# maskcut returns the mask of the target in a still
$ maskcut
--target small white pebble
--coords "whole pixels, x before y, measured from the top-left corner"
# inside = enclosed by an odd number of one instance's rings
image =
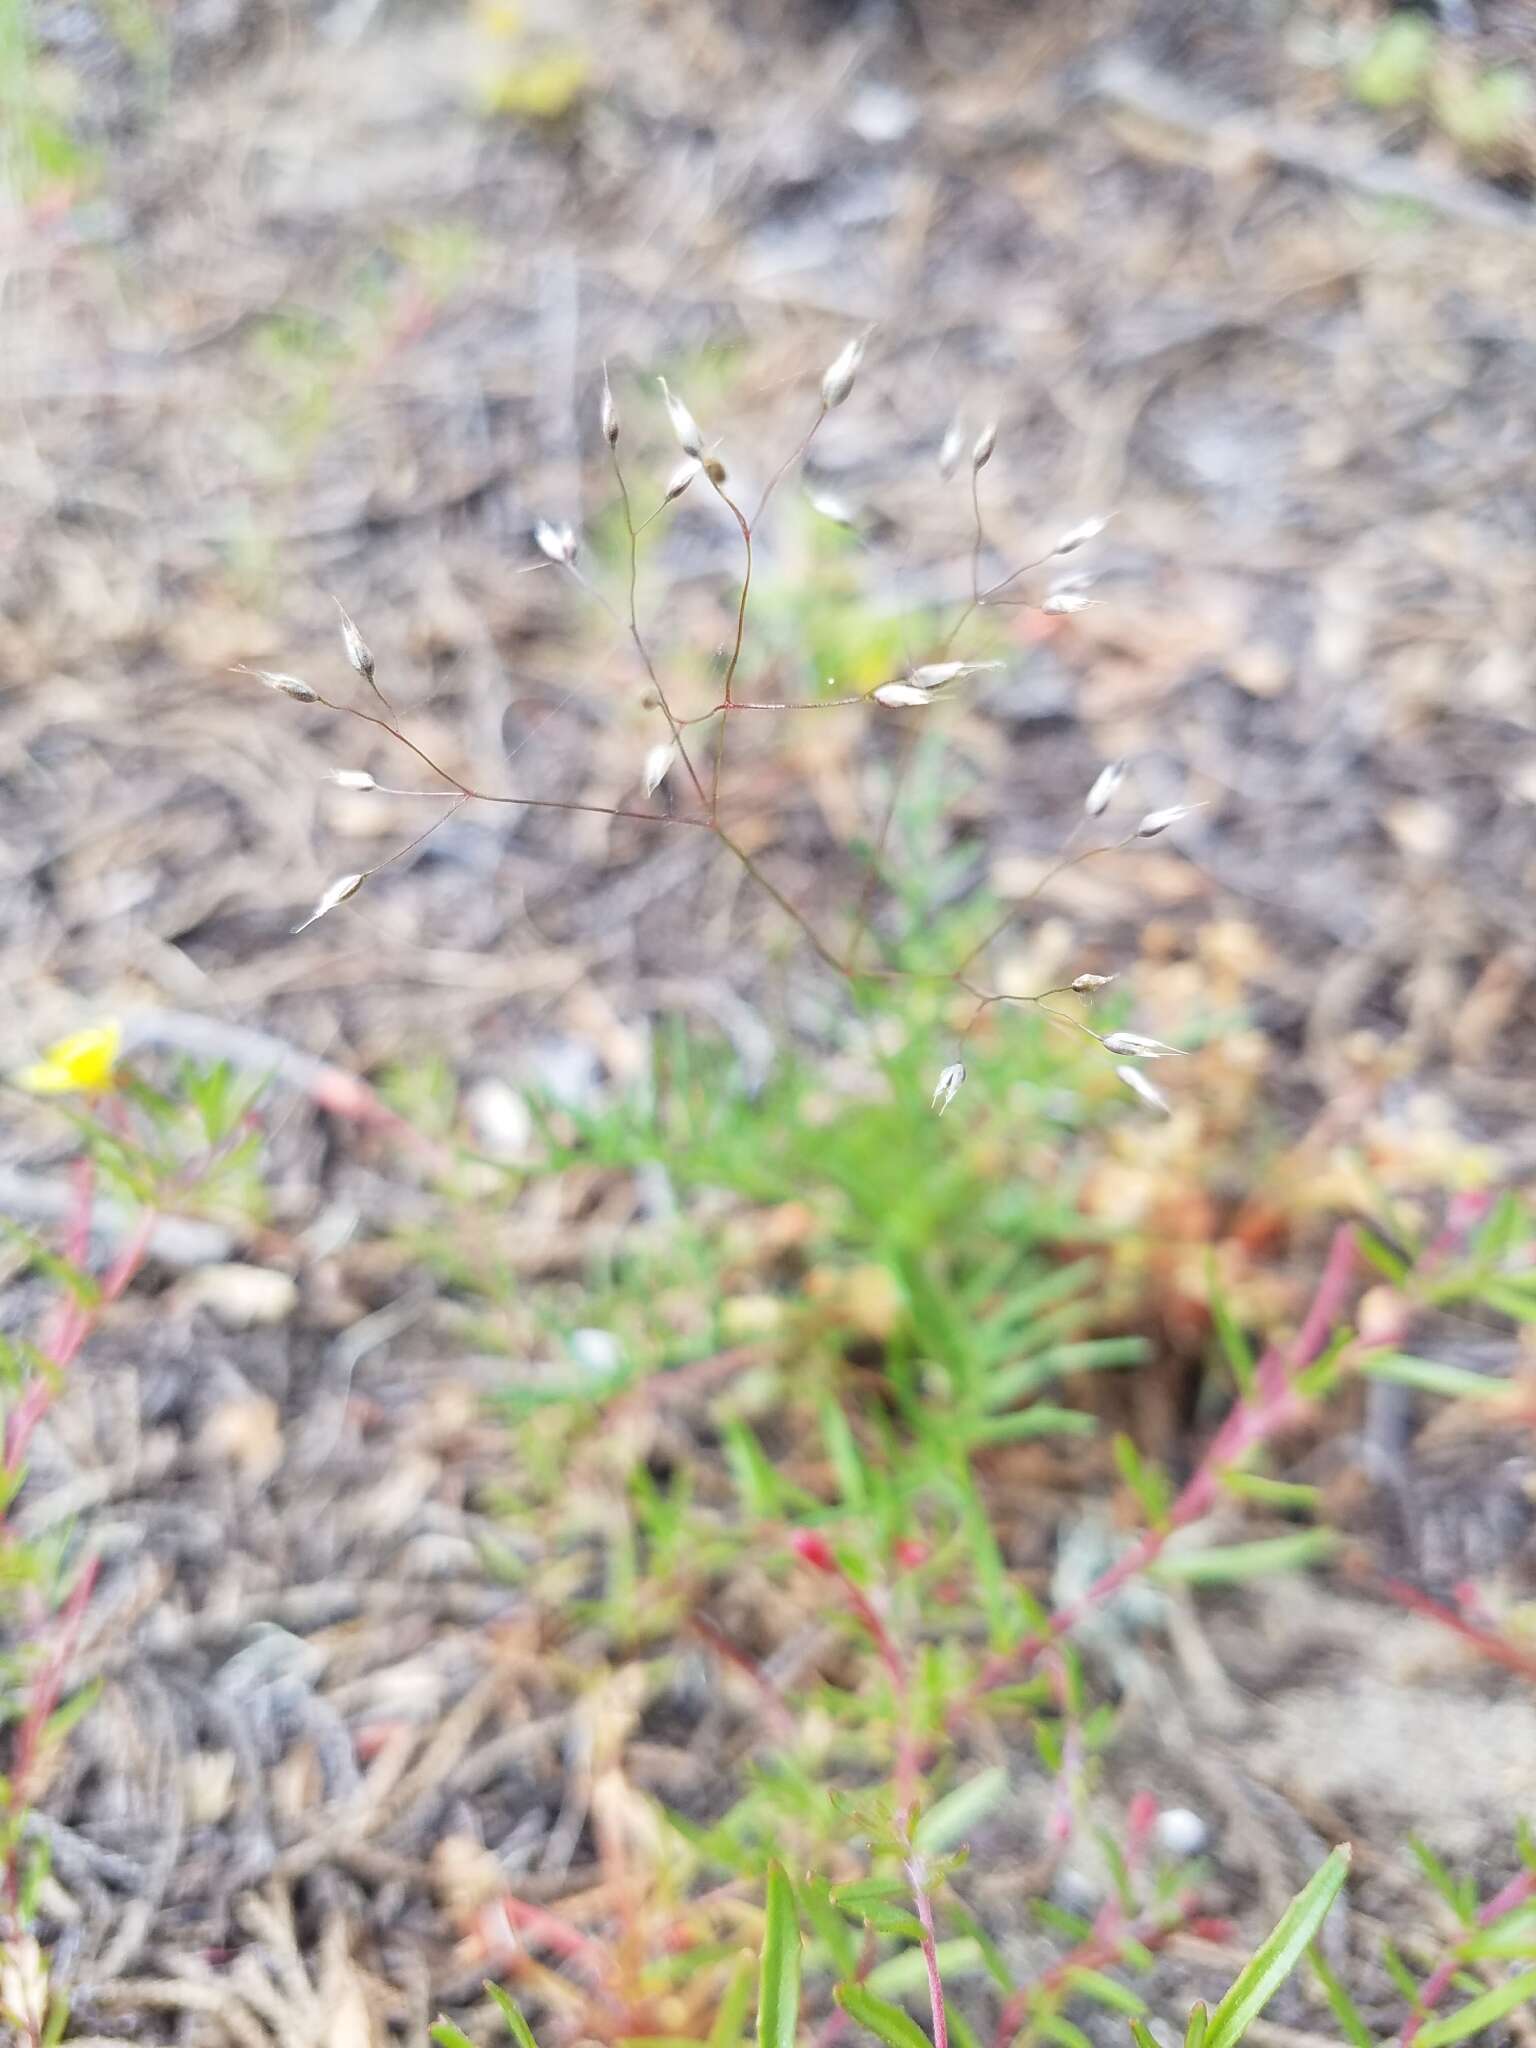
[[[1184,1859],[1199,1855],[1208,1844],[1210,1833],[1208,1826],[1200,1815],[1189,1809],[1175,1807],[1161,1810],[1153,1827],[1157,1843],[1171,1858]]]

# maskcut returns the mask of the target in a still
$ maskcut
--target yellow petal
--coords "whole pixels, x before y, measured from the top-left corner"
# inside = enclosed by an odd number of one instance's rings
[[[114,1020],[68,1035],[46,1050],[42,1061],[22,1071],[17,1077],[19,1085],[30,1092],[47,1095],[80,1092],[98,1092],[110,1086],[121,1047],[121,1028]]]

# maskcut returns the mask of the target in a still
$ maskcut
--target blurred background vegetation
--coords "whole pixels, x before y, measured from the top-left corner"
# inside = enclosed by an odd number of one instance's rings
[[[1536,1375],[1533,1371],[1536,639],[1536,28],[1524,0],[1104,0],[608,1],[0,0],[6,493],[0,500],[0,1201],[5,1778],[0,1783],[0,2020],[17,2040],[345,2048],[428,2039],[667,2042],[1121,2045],[1532,2044],[1536,1985]],[[651,823],[698,813],[680,766],[646,790],[662,724],[627,628],[632,544],[599,421],[606,379],[637,520],[678,471],[663,374],[747,505],[788,465],[756,531],[738,694],[778,705],[863,696],[949,654],[983,665],[931,706],[733,719],[717,835]],[[729,507],[698,479],[642,531],[634,612],[671,704],[703,714],[729,671],[744,555]],[[393,739],[336,629],[355,618],[401,731],[454,781],[539,801],[459,808],[414,851],[429,773]],[[974,591],[1100,518],[1072,603],[966,608]],[[1128,1029],[1176,1047],[1133,1093],[1092,1037]],[[855,388],[804,446],[828,363],[868,330]],[[973,954],[986,989],[1054,992],[1068,1024],[955,986]],[[295,936],[326,888],[362,870],[368,887]],[[323,706],[264,692],[251,670],[304,678]],[[1083,803],[1111,761],[1128,772],[1105,818]],[[1132,843],[1141,814],[1190,804],[1176,829]]]

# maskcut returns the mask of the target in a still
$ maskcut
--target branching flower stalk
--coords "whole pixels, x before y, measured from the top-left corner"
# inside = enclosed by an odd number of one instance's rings
[[[1158,835],[1195,807],[1183,805],[1147,813],[1130,832],[1084,849],[1077,844],[1085,827],[1102,816],[1126,769],[1116,762],[1096,779],[1061,853],[1017,906],[946,971],[933,973],[859,964],[860,952],[912,749],[910,739],[890,782],[885,808],[848,941],[840,949],[768,876],[728,821],[723,795],[730,721],[734,716],[853,710],[919,714],[993,663],[949,657],[966,622],[989,604],[1025,604],[1046,615],[1082,608],[1082,577],[1036,601],[1005,596],[1030,572],[1077,551],[1103,529],[1103,519],[1088,520],[1062,534],[1050,550],[986,585],[981,578],[987,543],[979,480],[997,445],[997,425],[985,426],[971,449],[970,474],[972,513],[970,596],[939,645],[940,658],[914,666],[867,691],[795,703],[738,694],[753,587],[756,532],[779,483],[803,461],[824,421],[853,391],[867,336],[846,345],[821,379],[818,409],[806,432],[771,476],[751,516],[744,510],[692,412],[662,379],[662,399],[684,460],[651,513],[639,519],[619,448],[623,431],[605,368],[598,416],[624,518],[628,559],[624,599],[617,605],[585,574],[573,529],[541,521],[535,536],[544,565],[561,569],[602,608],[632,644],[645,680],[644,706],[661,714],[667,738],[647,753],[642,780],[647,796],[658,794],[676,766],[687,776],[696,808],[645,808],[482,788],[446,767],[406,733],[377,679],[373,653],[338,602],[345,657],[375,698],[377,709],[339,701],[299,677],[257,669],[241,670],[292,701],[357,719],[403,750],[445,785],[441,790],[392,790],[365,770],[337,770],[333,778],[349,789],[442,800],[442,813],[394,853],[329,885],[297,930],[302,930],[359,893],[383,869],[408,857],[470,803],[589,814],[707,832],[797,928],[823,965],[847,982],[911,980],[950,985],[976,1002],[934,1099],[942,1111],[964,1077],[963,1046],[990,1009],[1003,1005],[1034,1007],[1059,1027],[1087,1037],[1113,1058],[1137,1062],[1176,1051],[1135,1034],[1103,1035],[1076,1013],[1054,1007],[1048,997],[1089,995],[1109,977],[1081,975],[1053,990],[1020,992],[978,983],[968,970],[1064,869]],[[731,516],[742,538],[742,569],[734,610],[734,626],[716,700],[702,710],[685,714],[665,684],[641,624],[638,605],[640,536],[702,477]],[[1116,1069],[1129,1088],[1151,1107],[1166,1109],[1161,1093],[1131,1066]],[[701,734],[710,751],[706,769],[689,737]]]

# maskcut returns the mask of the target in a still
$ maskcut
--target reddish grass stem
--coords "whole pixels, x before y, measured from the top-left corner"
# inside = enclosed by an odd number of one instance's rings
[[[1267,1439],[1302,1419],[1307,1406],[1294,1387],[1294,1376],[1318,1357],[1343,1310],[1358,1265],[1352,1225],[1337,1229],[1322,1275],[1300,1330],[1290,1343],[1270,1346],[1256,1370],[1254,1395],[1239,1400],[1211,1441],[1196,1470],[1159,1526],[1149,1529],[1075,1600],[1051,1615],[1046,1626],[1010,1650],[992,1656],[955,1710],[964,1712],[982,1694],[1030,1669],[1043,1651],[1069,1633],[1124,1586],[1156,1563],[1174,1534],[1205,1516],[1218,1498],[1226,1471]]]
[[[1459,1943],[1441,1959],[1421,1988],[1416,2009],[1405,2022],[1399,2037],[1401,2048],[1410,2048],[1429,2015],[1452,1984],[1462,1964]],[[1526,1868],[1509,1881],[1476,1914],[1476,1926],[1481,1929],[1490,1928],[1527,1901],[1536,1898],[1536,1870]]]

